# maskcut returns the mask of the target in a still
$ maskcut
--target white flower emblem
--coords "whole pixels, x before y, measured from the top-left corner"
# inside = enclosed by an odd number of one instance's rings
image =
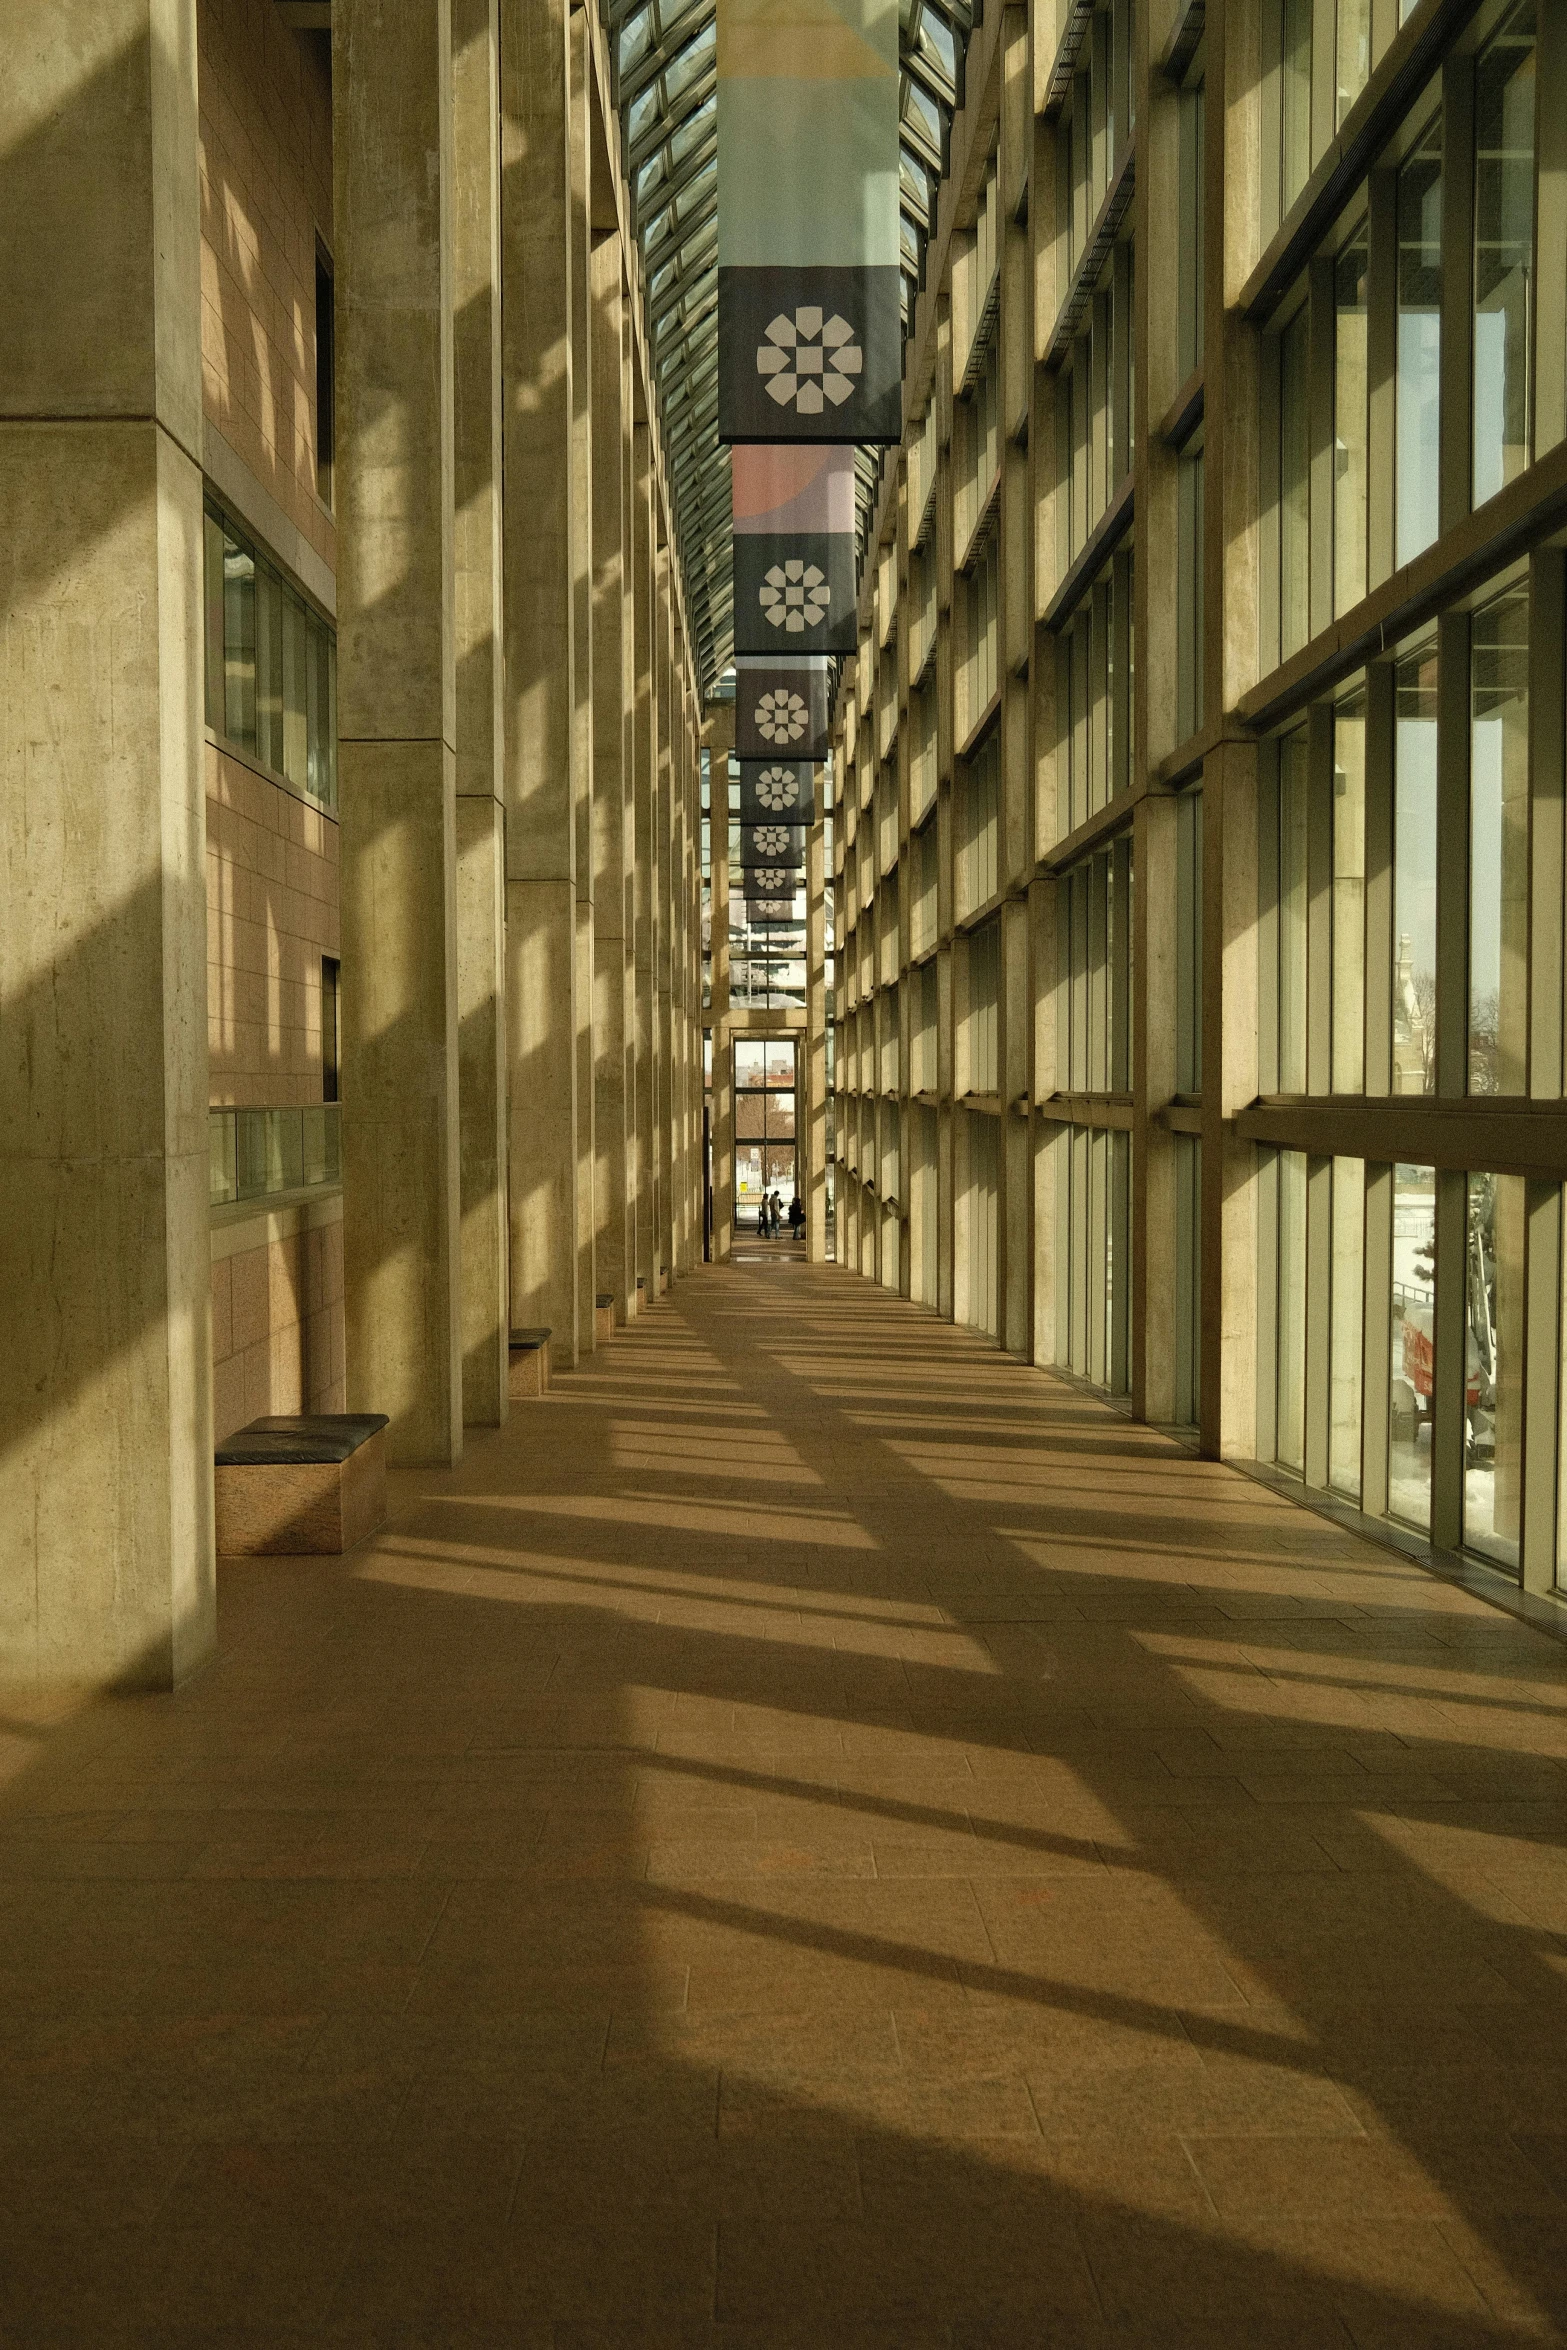
[[[764,692],[755,710],[753,722],[764,740],[779,745],[798,741],[805,732],[809,717],[808,706],[801,696],[783,687]]]
[[[770,568],[759,591],[759,603],[771,626],[784,628],[788,633],[801,633],[824,620],[832,596],[823,571],[796,558]]]
[[[754,837],[757,851],[765,857],[780,858],[787,854],[790,847],[790,827],[774,825],[756,828]]]
[[[751,884],[756,890],[770,892],[787,892],[794,886],[795,875],[788,868],[761,868],[753,871],[750,877]]]
[[[762,770],[756,781],[756,797],[761,806],[774,813],[794,805],[799,795],[799,781],[797,775],[787,767],[775,766]]]
[[[766,380],[767,394],[780,406],[792,406],[799,414],[822,414],[825,399],[840,407],[850,396],[863,369],[863,354],[851,325],[836,313],[824,322],[821,308],[808,306],[795,309],[792,316],[780,313],[768,325],[764,342],[757,349],[757,370]]]
[[[784,899],[752,900],[753,919],[772,920],[787,920],[791,918],[794,910],[792,900]]]

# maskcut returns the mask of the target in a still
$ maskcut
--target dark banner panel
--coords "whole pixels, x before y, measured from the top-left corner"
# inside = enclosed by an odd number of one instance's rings
[[[735,752],[741,762],[785,760],[817,764],[826,757],[829,745],[828,663],[819,660],[769,661],[741,657],[736,659]],[[781,812],[764,806],[763,815]]]
[[[740,770],[740,820],[742,827],[775,821],[794,825],[812,823],[815,817],[815,774],[811,764],[790,762],[764,763],[742,762]]]

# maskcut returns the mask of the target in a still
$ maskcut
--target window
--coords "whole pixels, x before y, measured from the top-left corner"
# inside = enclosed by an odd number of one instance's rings
[[[1434,634],[1398,661],[1395,673],[1396,716],[1393,905],[1393,1092],[1422,1094],[1436,1091],[1436,1012],[1437,652]]]
[[[1001,973],[1001,937],[999,920],[994,919],[972,933],[967,940],[966,1092],[994,1095],[999,1086],[999,1012]]]
[[[1197,1136],[1179,1134],[1174,1137],[1176,1194],[1175,1301],[1175,1423],[1182,1426],[1196,1426],[1199,1420],[1200,1392],[1201,1270],[1201,1142]]]
[[[329,507],[333,502],[333,474],[335,443],[335,325],[333,272],[330,261],[318,244],[315,261],[316,439],[316,484],[319,496]]]
[[[1178,476],[1177,740],[1185,742],[1202,726],[1204,713],[1205,614],[1204,607],[1204,455],[1201,434],[1183,453]]]
[[[1467,1177],[1465,1290],[1466,1312],[1463,1536],[1465,1545],[1516,1571],[1519,1563],[1522,1522],[1524,1447],[1524,1335],[1526,1188],[1522,1178],[1473,1172]]]
[[[1057,636],[1058,828],[1062,837],[1090,818],[1131,781],[1134,640],[1132,552],[1126,548],[1103,567]]]
[[[1391,1277],[1391,1363],[1389,1421],[1388,1509],[1391,1515],[1423,1530],[1430,1527],[1432,1401],[1434,1392],[1436,1267],[1435,1179],[1433,1168],[1401,1164],[1394,1169]]]
[[[1520,1096],[1528,1091],[1527,1056],[1529,903],[1529,589],[1522,583],[1481,607],[1471,623],[1468,1092]]]
[[[1475,80],[1473,499],[1477,507],[1524,471],[1531,457],[1532,327],[1531,302],[1534,234],[1535,0],[1521,0],[1478,59]]]
[[[1398,173],[1396,202],[1398,249],[1396,377],[1396,547],[1398,564],[1406,564],[1437,537],[1439,512],[1441,301],[1442,120],[1435,117]]]
[[[998,886],[1001,764],[999,735],[993,729],[981,750],[960,769],[956,799],[959,830],[957,889],[960,917],[975,911],[994,896]]]
[[[321,1041],[323,1102],[336,1103],[340,1097],[340,1038],[339,1015],[340,963],[337,958],[323,957],[321,965]]]
[[[1309,759],[1308,730],[1303,724],[1292,729],[1278,744],[1277,849],[1278,1020],[1275,1089],[1284,1095],[1308,1092],[1308,919]]]
[[[205,648],[207,725],[223,742],[329,810],[336,807],[336,635],[218,506],[209,501],[205,514]]]
[[[1197,1095],[1202,1089],[1202,979],[1203,925],[1202,918],[1203,808],[1201,788],[1183,791],[1176,804],[1176,1089],[1179,1094]]]
[[[1202,363],[1204,344],[1205,268],[1205,86],[1201,78],[1182,91],[1180,102],[1180,206],[1181,210],[1178,373],[1183,384]]]
[[[1363,684],[1339,700],[1333,713],[1332,898],[1332,1003],[1331,1090],[1336,1093],[1361,1093],[1365,1082],[1365,982],[1366,696]]]
[[[734,1195],[736,1225],[758,1219],[763,1196],[776,1190],[786,1210],[797,1191],[795,1049],[792,1038],[759,1039],[737,1038],[734,1043],[735,1186]]]
[[[1131,1049],[1132,842],[1125,834],[1102,851],[1076,865],[1057,881],[1058,1087],[1062,1091],[1123,1094],[1130,1089]]]
[[[1280,335],[1278,347],[1278,404],[1279,426],[1278,471],[1279,554],[1279,658],[1286,660],[1306,643],[1310,634],[1311,600],[1310,539],[1309,310],[1303,303]]]
[[[1363,215],[1339,253],[1334,267],[1335,335],[1333,490],[1335,612],[1341,613],[1365,596],[1367,585],[1368,458],[1368,343],[1369,223]]]

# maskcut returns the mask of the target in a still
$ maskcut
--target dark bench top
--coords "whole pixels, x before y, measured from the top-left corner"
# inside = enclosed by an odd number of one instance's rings
[[[511,1349],[522,1351],[536,1350],[549,1342],[553,1331],[548,1325],[535,1327],[515,1328],[510,1331],[509,1341]]]
[[[258,1417],[215,1448],[215,1465],[315,1465],[341,1463],[389,1423],[386,1414],[331,1414],[327,1415],[283,1415]]]
[[[595,1304],[598,1309],[606,1309],[612,1307],[614,1303],[613,1293],[595,1293]]]

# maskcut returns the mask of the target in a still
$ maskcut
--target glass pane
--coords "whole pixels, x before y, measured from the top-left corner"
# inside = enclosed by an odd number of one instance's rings
[[[1196,1426],[1199,1414],[1200,1382],[1201,1206],[1201,1142],[1196,1136],[1175,1136],[1176,1217],[1175,1271],[1176,1275],[1175,1406],[1176,1424]]]
[[[1535,0],[1524,0],[1479,58],[1475,80],[1474,429],[1474,503],[1478,506],[1516,477],[1529,462],[1531,373],[1530,364],[1534,194]]]
[[[221,521],[209,510],[204,515],[205,560],[205,634],[204,657],[205,679],[205,722],[215,733],[225,732],[225,596],[224,537]]]
[[[258,561],[256,571],[257,636],[256,653],[256,748],[259,761],[275,770],[280,769],[282,753],[282,619],[284,598],[281,579],[266,563]]]
[[[255,563],[249,547],[225,533],[224,552],[224,607],[225,733],[229,740],[242,748],[255,751]]]
[[[1361,1488],[1361,1439],[1363,1330],[1364,1162],[1355,1159],[1337,1158],[1332,1169],[1332,1285],[1331,1289],[1329,1483],[1334,1490],[1358,1501]]]
[[[1395,1168],[1391,1292],[1391,1364],[1389,1446],[1389,1512],[1395,1517],[1427,1531],[1430,1527],[1431,1421],[1434,1352],[1435,1182],[1432,1168],[1400,1164]]]
[[[1372,0],[1338,0],[1336,126],[1340,125],[1369,78],[1371,60]]]
[[[1310,541],[1308,357],[1308,313],[1302,306],[1279,340],[1279,473],[1280,654],[1287,658],[1308,640],[1310,606]]]
[[[793,1088],[795,1081],[795,1053],[792,1041],[771,1040],[765,1045],[765,1081],[767,1086]]]
[[[1339,703],[1335,711],[1334,740],[1332,951],[1333,956],[1331,1086],[1334,1093],[1359,1093],[1364,1083],[1365,697],[1363,689]]]
[[[1437,744],[1437,657],[1434,637],[1398,662],[1395,679],[1396,725],[1396,786],[1394,864],[1393,1092],[1422,1094],[1435,1091]]]
[[[1304,1152],[1281,1151],[1277,1154],[1278,1212],[1277,1323],[1278,1340],[1276,1456],[1281,1465],[1304,1473],[1305,1430],[1305,1327],[1307,1162]]]
[[[1306,729],[1299,726],[1279,742],[1278,1033],[1278,1092],[1300,1094],[1307,1090],[1307,800],[1308,758]]]
[[[737,1225],[756,1225],[764,1190],[762,1148],[760,1144],[737,1144],[735,1154],[735,1216]]]
[[[1470,972],[1468,1086],[1471,1094],[1521,1095],[1527,1091],[1527,956],[1529,933],[1529,819],[1528,586],[1521,583],[1474,615],[1471,640]]]
[[[1367,300],[1369,253],[1368,223],[1363,219],[1340,254],[1335,269],[1335,371],[1334,528],[1335,612],[1343,612],[1366,593],[1367,471]]]
[[[1396,553],[1401,566],[1433,541],[1437,533],[1439,460],[1442,123],[1437,116],[1398,175],[1398,302],[1396,463]]]
[[[1280,215],[1286,213],[1305,184],[1311,165],[1312,0],[1280,0],[1281,30]]]
[[[1518,1567],[1522,1508],[1525,1183],[1522,1178],[1472,1172],[1468,1180],[1466,1262],[1466,1379],[1464,1543],[1511,1567]]]
[[[760,1042],[737,1038],[734,1045],[734,1082],[737,1089],[759,1086],[764,1082],[765,1046]]]
[[[1181,794],[1176,807],[1177,846],[1176,1091],[1197,1094],[1202,1086],[1201,972],[1202,968],[1202,795],[1200,789]]]

